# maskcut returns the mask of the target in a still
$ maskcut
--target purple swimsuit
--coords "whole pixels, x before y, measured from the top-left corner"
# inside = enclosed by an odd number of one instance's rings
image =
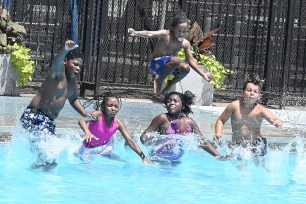
[[[180,134],[180,132],[179,125],[174,121],[170,121],[170,125],[168,129],[166,131],[167,134]],[[185,132],[184,130],[183,134],[191,133],[192,132],[192,128],[189,125],[185,120],[185,117],[183,117],[183,119],[185,123]]]
[[[183,133],[180,133],[180,129],[178,123],[174,121],[172,121],[169,117],[170,123],[169,127],[166,131],[166,135],[173,135],[173,138],[172,136],[158,139],[154,145],[154,149],[149,152],[149,155],[153,158],[157,157],[157,159],[161,159],[170,161],[174,161],[178,160],[183,156],[184,152],[182,148],[184,143],[180,138],[181,137],[177,135],[184,135],[192,132],[192,128],[189,125],[185,120],[184,116],[183,119],[185,123],[185,129]]]

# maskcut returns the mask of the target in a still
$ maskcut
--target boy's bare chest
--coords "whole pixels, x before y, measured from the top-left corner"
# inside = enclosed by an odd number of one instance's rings
[[[67,98],[72,94],[73,90],[73,85],[74,85],[71,81],[67,81],[65,78],[65,80],[61,80],[57,81],[55,80],[52,82],[47,84],[45,88],[47,90],[48,90],[49,95],[53,95],[55,99],[66,98]]]
[[[168,40],[164,40],[164,41],[159,42],[159,49],[163,51],[165,54],[172,55],[176,53],[176,52],[182,48],[183,47],[179,44],[175,42],[172,42]]]
[[[250,111],[246,110],[238,110],[234,113],[232,118],[236,124],[243,124],[256,125],[261,123],[261,119],[260,114],[254,109]]]

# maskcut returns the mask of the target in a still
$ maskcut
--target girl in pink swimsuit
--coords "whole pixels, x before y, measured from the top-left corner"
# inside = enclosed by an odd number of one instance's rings
[[[103,99],[100,105],[98,100],[95,106],[96,111],[92,112],[92,118],[95,118],[97,120],[83,118],[79,122],[80,127],[81,127],[85,134],[85,138],[81,147],[75,152],[75,156],[76,156],[83,160],[88,160],[94,155],[109,155],[113,150],[113,145],[111,140],[116,131],[119,130],[123,136],[129,146],[140,156],[143,162],[152,162],[147,159],[142,151],[137,144],[128,133],[126,128],[123,122],[116,117],[116,116],[120,109],[121,101],[117,96],[110,94]]]
[[[152,158],[156,158],[156,157],[172,161],[179,160],[185,151],[181,148],[176,147],[182,147],[183,142],[180,137],[188,136],[188,133],[192,132],[199,136],[200,147],[218,159],[223,158],[211,144],[209,141],[205,141],[201,138],[202,134],[198,126],[195,121],[188,116],[188,114],[192,113],[191,109],[191,105],[194,101],[195,95],[190,92],[191,91],[187,91],[183,94],[178,92],[172,92],[168,94],[165,98],[164,103],[167,109],[167,113],[163,113],[159,115],[154,118],[149,126],[140,137],[141,142],[146,146],[150,145],[154,146],[153,150],[149,153]],[[152,132],[157,132],[161,135],[167,135],[167,137],[160,139],[154,141],[154,137],[147,137]],[[175,136],[176,134],[176,137],[169,138],[168,135]]]

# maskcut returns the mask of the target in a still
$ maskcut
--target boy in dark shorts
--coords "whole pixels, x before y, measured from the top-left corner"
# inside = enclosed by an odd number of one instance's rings
[[[67,40],[65,43],[65,47],[61,50],[55,58],[51,66],[51,68],[37,94],[32,100],[22,115],[20,119],[22,125],[30,134],[31,149],[37,156],[37,161],[33,163],[36,166],[42,166],[55,165],[55,159],[46,154],[44,150],[43,144],[47,144],[50,139],[54,137],[56,124],[55,121],[65,104],[67,99],[73,108],[84,117],[89,115],[81,104],[78,98],[76,73],[80,72],[83,62],[83,54],[75,48],[79,47],[72,40]]]

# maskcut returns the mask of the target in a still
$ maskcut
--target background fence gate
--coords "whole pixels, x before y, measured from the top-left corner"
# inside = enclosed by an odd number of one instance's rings
[[[152,89],[152,81],[149,71],[149,59],[157,39],[146,39],[128,36],[127,30],[130,26],[136,30],[146,29],[147,30],[168,29],[175,10],[175,6],[179,5],[187,14],[192,23],[197,20],[204,33],[218,27],[218,32],[214,35],[215,43],[211,50],[218,60],[226,67],[236,72],[226,77],[227,90],[219,92],[227,95],[240,91],[242,87],[242,82],[247,72],[256,72],[266,79],[264,90],[266,94],[266,104],[270,101],[283,107],[287,104],[298,104],[305,105],[306,83],[306,1],[302,0],[161,0],[45,0],[38,1],[32,0],[10,0],[10,13],[14,21],[22,22],[28,30],[27,43],[30,48],[36,63],[36,70],[34,76],[34,81],[41,81],[49,69],[51,60],[67,38],[77,40],[85,55],[85,67],[80,77],[81,85],[81,95],[85,94],[86,89],[94,90],[95,96],[99,95],[99,89],[101,85],[133,87],[142,87]]]

